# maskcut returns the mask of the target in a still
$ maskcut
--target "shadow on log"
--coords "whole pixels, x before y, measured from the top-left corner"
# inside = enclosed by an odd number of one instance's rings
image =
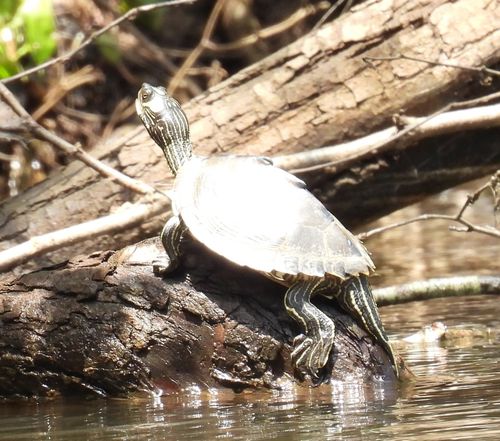
[[[298,330],[282,305],[284,289],[256,273],[233,265],[193,241],[186,244],[184,266],[172,278],[163,280],[153,275],[150,261],[161,251],[157,239],[150,239],[117,252],[100,252],[18,277],[2,276],[0,282],[0,396],[48,396],[74,393],[105,396],[117,396],[140,390],[163,392],[173,391],[194,385],[205,387],[224,386],[239,390],[246,387],[278,388],[297,382],[290,360],[291,343]],[[381,376],[393,381],[394,375],[387,356],[350,317],[336,310],[334,304],[321,300],[322,309],[337,322],[335,346],[328,368],[334,380],[369,381]]]

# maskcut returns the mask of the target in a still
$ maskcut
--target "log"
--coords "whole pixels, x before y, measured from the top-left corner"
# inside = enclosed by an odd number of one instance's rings
[[[153,239],[126,248],[118,252],[99,252],[17,277],[4,275],[0,279],[0,396],[21,397],[67,395],[122,396],[138,391],[166,393],[197,385],[202,388],[225,386],[237,390],[250,387],[277,388],[301,384],[294,374],[290,361],[290,344],[299,330],[282,305],[284,289],[254,272],[233,265],[193,241],[185,243],[184,267],[165,281],[152,274],[151,260],[160,252],[158,241]],[[332,302],[317,300],[321,308],[335,320],[337,327],[334,351],[325,373],[333,380],[370,381],[381,376],[394,381],[394,374],[388,357],[349,316],[336,309]]]
[[[471,0],[448,1],[444,0],[409,0],[404,6],[377,1],[363,3],[336,21],[326,25],[258,63],[240,72],[186,105],[196,153],[207,154],[226,152],[273,156],[295,152],[356,138],[386,126],[394,114],[402,112],[418,115],[435,110],[447,103],[478,92],[474,72],[406,60],[379,62],[375,69],[363,62],[363,57],[386,57],[401,53],[468,66],[492,65],[500,60],[497,45],[500,35],[500,19],[494,2]],[[351,226],[368,217],[375,217],[443,188],[487,173],[498,166],[499,158],[492,139],[498,138],[498,129],[488,133],[478,132],[420,143],[406,155],[389,155],[362,163],[340,174],[331,171],[304,177],[314,191],[338,217]],[[122,204],[138,198],[133,194],[78,163],[72,163],[43,183],[2,205],[0,213],[0,249],[6,249],[31,237],[106,214]],[[166,166],[160,152],[143,132],[134,142],[124,146],[115,137],[92,150],[95,155],[123,172],[152,184],[170,184]],[[157,233],[164,221],[165,216],[157,216],[137,228],[102,237],[97,245],[93,239],[59,251],[33,263],[37,265],[60,261],[78,252],[121,247]],[[438,164],[428,170],[421,168],[425,164]],[[404,193],[396,193],[399,184],[403,184]],[[365,183],[364,190],[358,190],[359,183]],[[474,160],[471,166],[467,161],[470,155]],[[388,188],[391,194],[380,193]]]

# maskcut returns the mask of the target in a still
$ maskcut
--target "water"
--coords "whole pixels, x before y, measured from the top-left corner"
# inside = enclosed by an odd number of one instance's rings
[[[382,382],[370,385],[336,384],[310,390],[298,388],[276,392],[249,391],[238,394],[223,390],[201,391],[194,389],[185,393],[162,397],[139,397],[126,400],[84,400],[72,399],[37,402],[0,403],[0,440],[171,440],[383,440],[500,440],[500,337],[493,336],[488,338],[426,346],[409,346],[399,350],[418,377],[417,382],[398,388]],[[494,239],[479,235],[448,233],[445,223],[424,223],[397,230],[369,241],[367,245],[373,250],[380,271],[373,280],[379,285],[439,276],[463,274],[498,274],[498,254],[500,243]],[[444,321],[448,327],[468,325],[500,329],[500,303],[496,295],[468,298],[438,299],[382,308],[381,314],[389,334],[394,337],[403,337],[434,321]],[[390,222],[427,211],[453,212],[463,199],[464,189],[446,192],[432,201],[394,214]],[[471,217],[478,221],[491,222],[488,200],[479,202],[478,211],[483,217]]]

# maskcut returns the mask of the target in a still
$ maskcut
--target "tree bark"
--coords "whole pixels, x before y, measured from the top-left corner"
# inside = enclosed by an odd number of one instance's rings
[[[185,245],[184,267],[165,281],[152,274],[151,260],[160,252],[158,241],[148,240],[115,253],[100,252],[18,277],[3,275],[0,281],[0,396],[50,396],[73,393],[108,396],[122,395],[139,390],[168,392],[196,384],[202,387],[225,386],[237,389],[248,387],[279,388],[296,382],[290,360],[290,344],[299,330],[282,305],[284,289],[254,272],[235,266],[211,253],[201,245],[191,241]],[[389,358],[349,316],[337,310],[332,302],[318,300],[318,305],[336,321],[335,349],[325,372],[337,380],[372,381],[375,375],[395,380]]]
[[[363,62],[363,57],[387,57],[402,53],[427,59],[449,61],[466,66],[491,65],[499,61],[500,18],[495,2],[471,0],[448,1],[444,0],[410,0],[399,5],[380,1],[365,2],[336,21],[325,26],[227,80],[185,106],[190,121],[195,152],[202,155],[230,152],[272,156],[286,154],[355,138],[386,126],[395,113],[423,114],[437,109],[450,101],[488,91],[475,81],[477,73],[405,60],[377,62],[376,69]],[[486,173],[499,166],[500,158],[492,139],[498,139],[499,130],[473,132],[424,142],[402,155],[388,155],[364,162],[340,174],[332,170],[303,176],[312,189],[338,217],[350,226],[368,217],[375,217],[414,201],[428,194]],[[33,236],[104,215],[123,203],[137,199],[130,191],[96,175],[94,171],[78,163],[72,163],[43,183],[3,204],[0,213],[0,249],[6,249]],[[93,149],[95,155],[123,172],[152,184],[171,184],[161,153],[144,132],[131,144],[124,146],[111,140]],[[34,263],[57,262],[78,252],[119,247],[157,233],[165,221],[165,216],[159,216],[131,231],[124,231],[102,238],[96,246],[95,239],[60,251]]]

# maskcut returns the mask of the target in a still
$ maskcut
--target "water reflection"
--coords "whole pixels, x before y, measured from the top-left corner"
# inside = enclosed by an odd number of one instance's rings
[[[449,231],[448,227],[454,223],[448,221],[435,220],[414,223],[371,238],[365,242],[373,256],[378,271],[371,280],[374,285],[379,286],[398,284],[416,280],[454,275],[477,274],[490,274],[500,271],[500,242],[492,237],[476,233],[463,233]],[[468,195],[481,186],[487,179],[483,179],[453,189],[447,190],[435,197],[398,211],[364,228],[365,230],[413,218],[425,213],[434,213],[455,215],[462,206]],[[495,225],[495,217],[493,211],[494,202],[487,196],[483,196],[470,208],[466,211],[466,218],[477,225],[485,224]]]
[[[244,393],[240,395],[229,393],[216,393],[218,399],[208,398],[209,393],[196,397],[189,395],[163,397],[161,401],[157,399],[92,401],[85,403],[67,400],[35,405],[21,405],[5,407],[0,411],[0,439],[21,440],[47,440],[64,439],[81,440],[95,438],[105,440],[136,439],[161,440],[165,439],[206,440],[230,438],[236,440],[281,439],[327,439],[332,435],[356,428],[396,422],[395,416],[382,410],[396,403],[396,392],[387,396],[383,383],[367,388],[356,385],[339,385],[333,388],[322,388],[312,391],[300,390],[271,393]]]
[[[457,343],[407,346],[400,351],[420,380],[397,390],[383,382],[367,385],[340,383],[313,389],[292,388],[273,392],[249,391],[239,394],[223,390],[201,390],[195,387],[181,395],[144,397],[126,400],[59,400],[37,403],[0,403],[0,440],[152,440],[302,440],[491,440],[500,439],[500,344],[498,333],[490,338]],[[377,284],[396,283],[430,277],[476,273],[491,274],[498,263],[499,242],[485,236],[447,232],[447,223],[421,223],[397,230],[369,241],[368,246],[374,252],[379,272]],[[500,329],[500,304],[497,297],[439,299],[383,308],[380,313],[391,336],[405,336],[434,321],[442,321],[450,327],[466,324],[479,325]],[[446,192],[430,205],[409,208],[393,215],[389,222],[430,211],[450,211],[462,203],[465,192],[459,188],[458,192]],[[488,201],[479,201],[479,210],[486,218],[473,220],[486,223],[491,211]]]

